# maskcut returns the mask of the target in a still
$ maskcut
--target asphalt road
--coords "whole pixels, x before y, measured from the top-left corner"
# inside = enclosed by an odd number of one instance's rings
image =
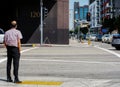
[[[27,81],[32,82],[37,81],[41,84],[32,83],[34,84],[26,83],[28,84],[21,84],[7,83],[5,82],[6,76],[6,49],[4,48],[0,48],[0,87],[26,87],[119,87],[120,85],[120,51],[116,51],[114,48],[109,45],[102,43],[96,42],[92,42],[91,45],[88,45],[87,42],[81,43],[76,43],[76,41],[74,41],[69,45],[55,45],[39,47],[40,46],[30,47],[22,47],[21,57],[20,64],[19,74],[22,81]],[[42,83],[47,82],[51,82],[52,81],[56,83],[56,85],[44,84]],[[59,82],[62,84],[57,84],[57,82]]]

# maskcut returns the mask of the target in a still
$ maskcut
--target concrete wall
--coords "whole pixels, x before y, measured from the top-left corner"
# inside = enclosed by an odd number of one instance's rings
[[[50,10],[47,17],[44,20],[43,35],[44,39],[43,37],[43,42],[49,44],[69,44],[69,6],[68,8],[69,4],[69,0],[57,0],[57,1]],[[39,36],[40,32],[40,27],[38,27],[34,33],[28,41],[27,43],[31,43],[35,42],[36,43],[40,42],[40,34]]]
[[[69,0],[57,0],[57,33],[58,31],[57,35],[57,39],[59,44],[63,44],[61,43],[63,42],[67,44],[69,44],[69,38],[68,40],[69,36],[69,32],[68,34],[69,30]]]
[[[41,19],[40,10],[40,0],[35,0],[34,2],[29,0],[17,0],[19,1],[13,0],[6,0],[0,3],[0,4],[4,6],[0,6],[0,10],[3,12],[0,15],[0,27],[4,29],[5,31],[9,29],[10,28],[9,24],[12,19],[17,20],[18,24],[18,29],[22,32],[23,36],[22,43],[40,43],[41,39],[40,27],[40,17]],[[44,7],[47,7],[49,11],[48,15],[45,19],[44,17],[43,36],[43,41],[44,43],[53,44],[69,44],[69,0],[43,0],[43,3]]]

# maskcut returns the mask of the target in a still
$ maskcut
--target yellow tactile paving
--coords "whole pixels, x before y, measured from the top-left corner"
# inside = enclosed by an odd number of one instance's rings
[[[27,81],[21,81],[23,82],[18,84],[22,84],[35,85],[58,85],[58,86],[62,84],[64,82],[56,81],[29,81],[25,80]]]

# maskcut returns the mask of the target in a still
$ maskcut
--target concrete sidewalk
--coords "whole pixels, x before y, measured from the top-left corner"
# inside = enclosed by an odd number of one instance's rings
[[[41,46],[45,47],[49,46],[47,47],[52,46],[75,46],[83,44],[88,44],[88,41],[87,40],[83,40],[81,43],[78,39],[69,39],[69,44],[44,44],[42,45],[38,43],[36,45],[36,43],[22,44],[22,47],[37,47]],[[0,44],[0,48],[4,48],[4,44]]]

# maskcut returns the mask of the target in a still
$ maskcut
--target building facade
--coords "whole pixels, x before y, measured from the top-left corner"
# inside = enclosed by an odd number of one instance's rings
[[[76,28],[76,25],[77,27],[79,20],[80,22],[80,17],[79,12],[80,14],[79,9],[79,2],[74,2],[74,14],[73,12],[74,16],[74,20],[73,18],[74,22],[74,28]]]
[[[104,18],[113,18],[113,13],[114,15],[113,10],[113,0],[101,0],[101,19],[104,20]]]
[[[88,11],[88,7],[89,9],[88,5],[83,5],[85,6],[81,6],[79,7],[80,17],[81,22],[82,20],[86,20],[86,16]]]
[[[119,5],[120,1],[120,0],[112,0],[113,7],[112,12],[113,10],[113,16],[116,17],[120,16],[120,3]]]
[[[23,37],[22,43],[40,43],[41,39],[40,22],[41,18],[40,7],[40,0],[35,0],[34,2],[29,0],[17,0],[19,1],[11,0],[6,0],[2,2],[1,1],[0,9],[2,13],[0,15],[0,27],[4,29],[6,31],[10,27],[9,25],[10,21],[14,19],[18,21],[18,30],[19,28],[23,35]],[[44,43],[53,44],[69,44],[69,0],[43,0],[43,7],[47,9],[48,9],[48,13],[46,17],[43,18],[43,41]]]
[[[80,6],[79,2],[74,2],[74,28],[80,24],[80,22],[85,21],[86,21],[86,16],[89,9],[89,6],[88,5]]]
[[[74,18],[75,20],[79,20],[80,19],[79,12],[79,2],[74,2]]]
[[[90,24],[91,28],[96,28],[96,30],[99,26],[100,28],[101,16],[101,10],[100,5],[101,7],[100,2],[100,0],[94,0],[89,6],[89,11],[91,15],[91,19]]]
[[[92,15],[96,17],[98,20],[98,25],[100,21],[100,24],[102,20],[103,22],[104,18],[111,18],[116,17],[120,15],[120,4],[119,6],[120,0],[89,0],[89,6],[90,4],[89,9],[90,13],[92,9],[94,11]],[[95,11],[97,15],[94,15]],[[92,17],[91,19],[93,19]]]
[[[95,29],[93,30],[98,31],[100,30],[98,29],[102,27],[102,21],[103,23],[105,19],[109,19],[116,18],[119,16],[120,16],[120,4],[119,6],[120,0],[89,0],[89,10],[91,13],[91,22],[90,20],[91,25],[91,29]],[[107,27],[106,29],[105,27],[106,30],[104,31],[108,31]]]

